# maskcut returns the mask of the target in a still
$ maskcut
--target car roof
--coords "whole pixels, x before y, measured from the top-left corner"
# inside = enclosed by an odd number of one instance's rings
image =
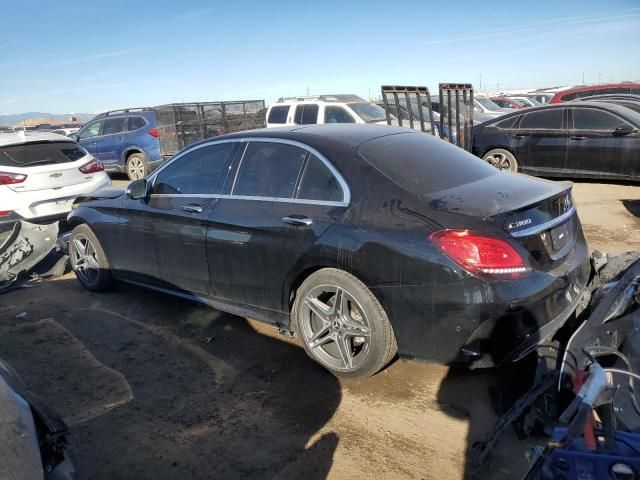
[[[407,128],[384,125],[366,124],[315,124],[313,125],[257,129],[243,131],[206,139],[191,146],[218,140],[250,138],[276,138],[301,142],[315,148],[322,148],[324,143],[328,141],[334,144],[340,144],[344,147],[356,148],[362,144],[374,139],[390,135],[405,133],[423,133]]]
[[[66,141],[72,143],[76,142],[70,138],[48,132],[44,133],[26,132],[9,132],[7,133],[0,133],[0,147],[4,146],[40,142],[62,142]]]
[[[579,92],[583,91],[596,90],[594,91],[602,90],[610,88],[636,88],[640,87],[640,84],[636,83],[612,83],[610,84],[588,85],[574,87],[563,90],[556,92],[556,96],[557,95],[561,97],[568,93]]]

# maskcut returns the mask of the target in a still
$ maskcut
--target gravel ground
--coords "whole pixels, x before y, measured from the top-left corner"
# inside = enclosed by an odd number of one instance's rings
[[[469,474],[471,446],[490,429],[497,413],[515,397],[532,372],[526,362],[513,369],[468,372],[434,365],[397,361],[381,373],[365,381],[339,381],[309,360],[294,340],[278,335],[268,326],[124,284],[106,294],[93,294],[83,291],[71,273],[57,279],[10,292],[0,297],[0,355],[20,372],[29,386],[69,423],[71,430],[70,443],[83,479],[245,478],[306,479],[390,478],[395,479],[459,479]],[[573,191],[590,245],[603,251],[617,252],[636,248],[640,239],[640,187],[579,182]],[[511,431],[500,444],[481,478],[520,478],[526,466],[524,451],[533,441],[519,441]]]

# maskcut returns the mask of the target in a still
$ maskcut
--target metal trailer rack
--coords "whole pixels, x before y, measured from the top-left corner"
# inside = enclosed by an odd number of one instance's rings
[[[434,135],[438,134],[435,126],[429,91],[427,87],[411,86],[381,86],[381,92],[385,110],[387,125],[404,126]]]
[[[266,110],[264,100],[249,100],[247,101],[229,101],[168,104],[152,107],[156,114],[157,129],[159,134],[161,153],[164,158],[171,157],[187,146],[198,141],[218,135],[263,127],[264,114]]]
[[[440,112],[440,132],[441,138],[447,138],[452,143],[470,152],[472,146],[473,106],[473,84],[444,83],[439,83],[439,90]]]

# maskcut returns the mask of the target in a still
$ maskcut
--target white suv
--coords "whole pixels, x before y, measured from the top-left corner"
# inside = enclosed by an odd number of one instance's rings
[[[387,124],[385,110],[374,103],[365,100],[355,95],[322,95],[315,97],[301,97],[283,98],[269,107],[266,117],[266,127],[277,127],[312,124],[359,123]]]
[[[71,209],[71,204],[76,197],[87,194],[112,185],[109,177],[103,170],[102,164],[73,140],[56,134],[54,133],[0,133],[0,234],[8,229],[17,221],[22,219],[32,222],[39,222],[64,218]]]

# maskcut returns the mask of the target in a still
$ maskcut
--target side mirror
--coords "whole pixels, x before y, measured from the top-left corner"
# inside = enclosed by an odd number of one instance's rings
[[[620,126],[614,129],[613,134],[615,136],[622,136],[627,135],[633,132],[634,129],[630,126],[628,125],[624,125],[626,126]]]
[[[148,183],[146,179],[141,179],[131,182],[127,188],[126,194],[129,198],[134,200],[139,199],[146,199],[149,193],[148,190]]]

